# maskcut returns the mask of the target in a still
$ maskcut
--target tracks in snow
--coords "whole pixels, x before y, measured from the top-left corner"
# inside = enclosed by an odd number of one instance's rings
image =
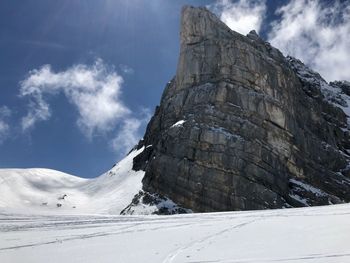
[[[189,249],[195,245],[202,243],[210,239],[218,237],[223,234],[228,232],[233,231],[255,222],[263,219],[259,218],[261,219],[257,219],[235,225],[229,227],[214,233],[206,236],[197,240],[195,240],[191,242],[186,245],[179,248],[175,250],[169,254],[168,255],[163,262],[164,263],[172,263],[180,253],[184,252],[188,249]],[[209,261],[212,262],[214,261]]]

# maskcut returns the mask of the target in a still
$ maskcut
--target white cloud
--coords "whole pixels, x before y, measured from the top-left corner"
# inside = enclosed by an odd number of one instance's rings
[[[147,124],[151,116],[151,112],[147,109],[143,109],[142,113],[140,118],[134,118],[134,117],[123,120],[123,122],[120,129],[119,128],[119,132],[112,142],[112,147],[115,151],[120,152],[123,154],[125,154],[137,143],[141,136],[140,135],[140,129],[142,126]]]
[[[116,72],[109,70],[100,58],[91,66],[79,64],[60,72],[55,72],[51,69],[50,65],[46,65],[37,70],[31,71],[26,79],[21,82],[20,96],[30,98],[29,110],[28,114],[22,120],[22,129],[26,130],[33,127],[39,121],[48,120],[51,116],[50,106],[47,101],[47,96],[57,94],[62,92],[73,105],[77,108],[79,115],[77,123],[84,134],[90,137],[96,132],[104,132],[113,129],[116,123],[131,112],[120,99],[121,87],[123,80]]]
[[[10,128],[9,123],[8,125],[7,119],[11,114],[11,113],[10,109],[6,106],[2,106],[1,108],[0,106],[0,143],[1,143],[5,140],[8,135]]]
[[[77,119],[77,124],[81,131],[90,139],[97,133],[104,133],[108,132],[117,134],[112,143],[112,148],[119,152],[125,153],[131,149],[140,137],[140,128],[144,126],[150,117],[143,111],[141,118],[137,118],[133,112],[124,104],[120,97],[123,82],[123,78],[114,71],[113,68],[108,68],[100,58],[92,65],[77,64],[64,71],[54,72],[49,64],[38,69],[30,71],[27,77],[20,84],[20,96],[29,99],[28,112],[26,116],[22,118],[22,131],[34,128],[37,122],[50,119],[52,114],[48,101],[48,97],[62,93],[72,105],[76,107],[79,115]]]
[[[245,35],[252,30],[256,30],[256,32],[259,32],[264,18],[266,9],[266,5],[265,0],[258,1],[254,0],[241,0],[237,1],[225,0],[219,0],[214,4],[209,6],[210,9],[219,14],[221,20],[229,26],[233,30]]]
[[[342,3],[335,1],[330,6],[324,6],[319,0],[292,0],[286,5],[277,10],[277,14],[281,16],[281,19],[273,23],[271,32],[269,34],[269,41],[287,55],[291,55],[300,59],[305,63],[318,72],[329,81],[337,79],[350,79],[350,2],[346,1]]]
[[[50,118],[51,114],[48,103],[42,98],[42,94],[37,92],[36,92],[32,94],[33,97],[28,106],[28,114],[24,117],[22,119],[22,129],[25,130],[29,129],[33,127],[37,121],[41,121],[46,120]]]

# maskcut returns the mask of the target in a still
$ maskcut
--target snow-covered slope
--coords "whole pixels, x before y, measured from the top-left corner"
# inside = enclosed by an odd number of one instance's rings
[[[318,263],[343,263],[350,262],[350,206],[346,204],[323,207],[312,207],[297,209],[272,210],[222,213],[192,214],[169,216],[57,216],[0,214],[0,262],[53,263],[121,262],[125,263],[153,262],[176,263],[192,262],[269,263],[273,262]]]
[[[131,201],[135,195],[141,190],[142,186],[141,181],[145,173],[141,171],[136,172],[132,170],[132,161],[135,156],[142,152],[143,148],[132,152],[121,161],[108,172],[94,179],[84,179],[57,171],[46,169],[0,169],[0,211],[40,212],[71,213],[102,213],[119,214]]]

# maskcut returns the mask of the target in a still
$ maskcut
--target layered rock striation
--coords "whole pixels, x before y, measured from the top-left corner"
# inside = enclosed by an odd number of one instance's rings
[[[176,75],[167,85],[157,108],[138,147],[146,146],[144,152],[134,159],[134,170],[146,170],[142,188],[147,192],[154,193],[168,197],[176,203],[197,212],[277,208],[332,204],[350,201],[349,152],[350,145],[347,115],[349,82],[336,82],[329,84],[318,74],[309,69],[297,59],[286,57],[278,50],[263,40],[253,31],[245,36],[231,30],[214,15],[204,8],[196,8],[185,6],[182,11],[180,40],[181,48]]]

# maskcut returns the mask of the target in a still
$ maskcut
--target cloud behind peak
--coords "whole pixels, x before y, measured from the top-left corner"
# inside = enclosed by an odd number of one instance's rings
[[[223,0],[219,0],[214,4],[209,6],[214,12],[219,14],[221,20],[229,26],[233,30],[245,35],[252,30],[259,32],[265,15],[266,9],[266,0],[259,1],[253,0],[241,0],[237,1]]]

